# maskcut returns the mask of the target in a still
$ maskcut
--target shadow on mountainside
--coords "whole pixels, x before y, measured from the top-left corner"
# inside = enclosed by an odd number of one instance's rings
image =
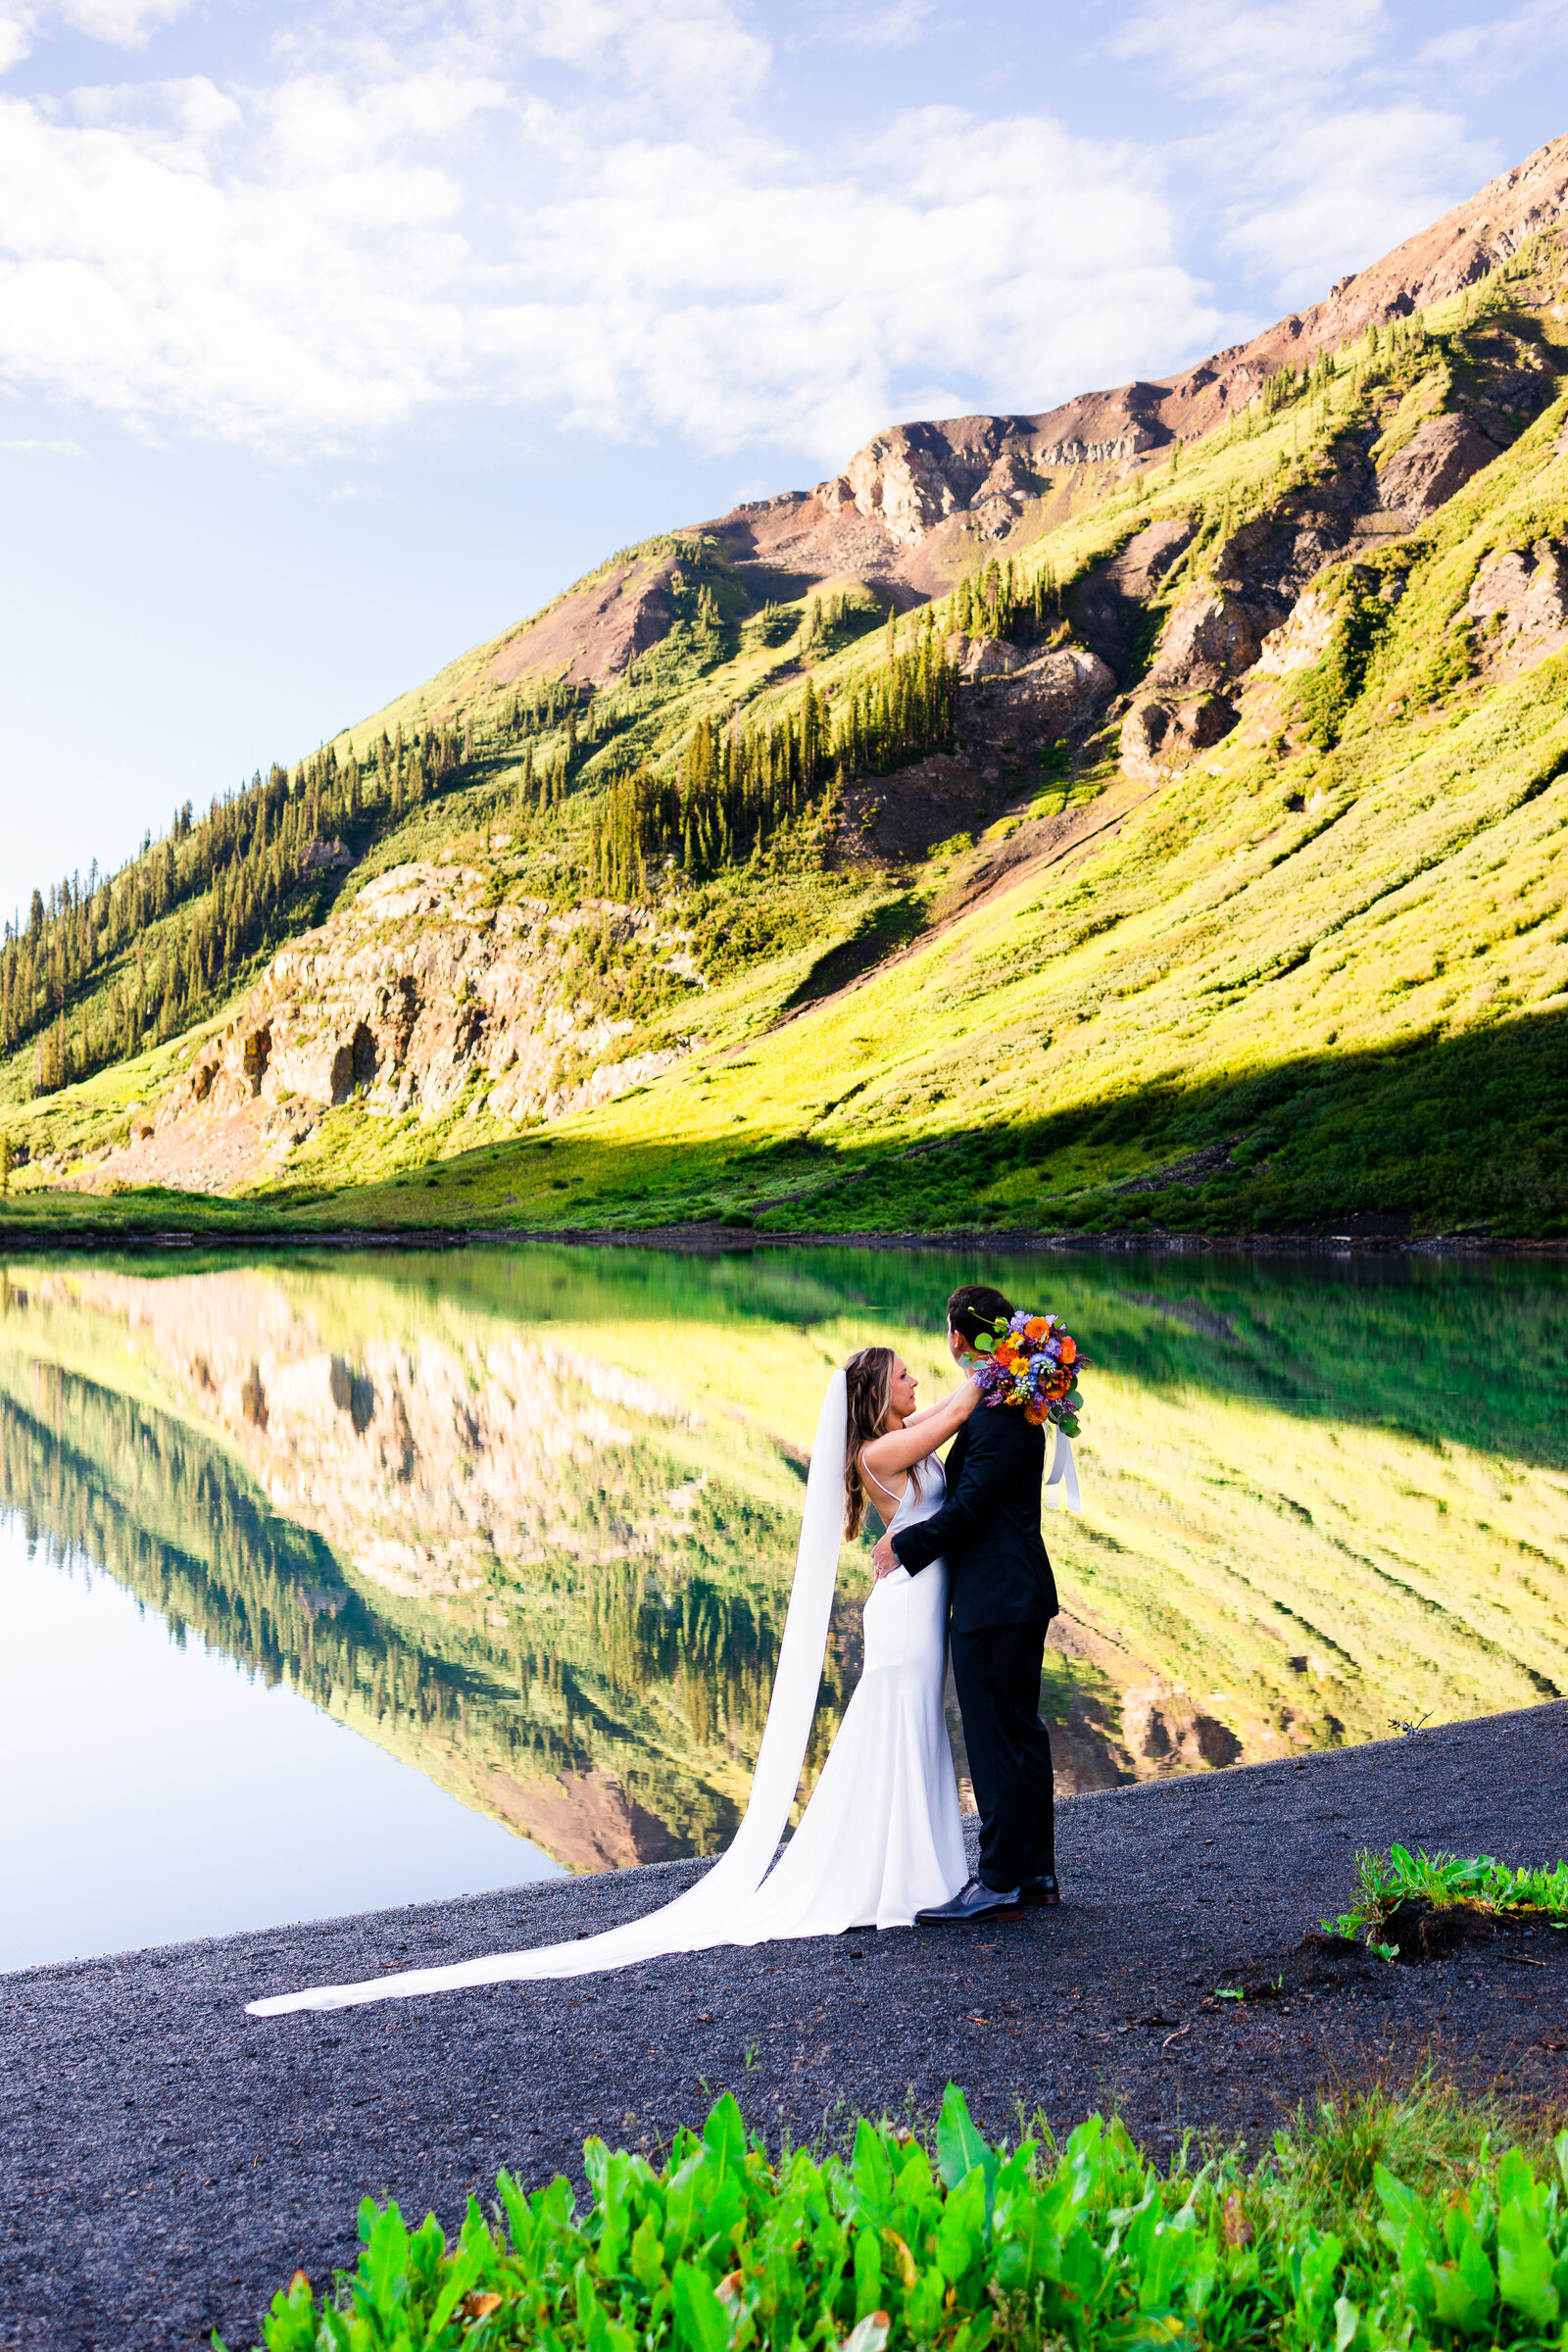
[[[911,1144],[876,1138],[875,1079],[851,1091],[865,1101],[864,1133],[759,1138],[755,1131],[682,1135],[681,1097],[672,1088],[661,1140],[651,1142],[566,1130],[445,1162],[421,1187],[298,1200],[297,1213],[451,1215],[447,1185],[468,1192],[473,1218],[514,1197],[500,1222],[572,1228],[751,1218],[766,1232],[940,1234],[963,1229],[1378,1238],[1548,1238],[1568,1233],[1568,1016],[1552,1010],[1451,1036],[1417,1035],[1374,1051],[1330,1050],[1205,1077],[1161,1072],[1112,1098],[1070,1104],[1032,1118],[989,1119],[979,1088],[949,1100],[954,1131]]]
[[[843,989],[908,945],[930,927],[929,908],[912,893],[875,907],[857,934],[824,952],[782,1003],[779,1020],[786,1020]]]
[[[867,1072],[832,1104],[771,1104],[749,1124],[702,1130],[702,1099],[666,1081],[657,1138],[613,1133],[615,1109],[479,1147],[368,1185],[295,1184],[237,1199],[129,1191],[103,1200],[54,1192],[13,1199],[0,1213],[0,1239],[116,1233],[174,1225],[205,1232],[373,1227],[390,1231],[658,1229],[721,1220],[787,1234],[1020,1232],[1396,1238],[1551,1239],[1568,1233],[1568,1015],[1554,1008],[1449,1035],[1416,1034],[1373,1050],[1332,1049],[1207,1076],[1162,1071],[1116,1095],[1021,1117],[995,1116],[978,1085],[990,1073],[982,1039],[973,1061],[974,1085],[948,1095],[949,1133],[907,1141],[877,1138],[877,1074]],[[863,1105],[860,1128],[836,1133],[829,1123],[853,1100]]]
[[[1416,1034],[1376,1050],[1321,1052],[1202,1079],[1157,1078],[1112,1102],[1044,1120],[1033,1138],[1050,1152],[1067,1142],[1137,1147],[1146,1164],[1077,1204],[1083,1223],[1100,1230],[1148,1223],[1179,1231],[1266,1232],[1396,1238],[1412,1234],[1544,1237],[1568,1232],[1568,1016],[1552,1010],[1446,1036]]]

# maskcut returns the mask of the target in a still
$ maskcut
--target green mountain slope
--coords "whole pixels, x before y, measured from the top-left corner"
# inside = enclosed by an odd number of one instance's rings
[[[19,1219],[193,1217],[222,1222],[651,1226],[722,1214],[775,1231],[970,1227],[1561,1232],[1568,949],[1561,840],[1568,805],[1568,278],[1558,230],[1545,226],[1481,281],[1419,313],[1392,286],[1366,331],[1263,376],[1207,429],[1091,464],[1073,498],[1020,498],[1002,537],[942,525],[921,544],[922,584],[872,564],[802,589],[739,550],[734,519],[619,557],[532,622],[182,836],[6,952],[2,1007],[16,1039],[0,1107],[26,1161],[11,1180]],[[310,842],[343,842],[345,870],[305,862]]]

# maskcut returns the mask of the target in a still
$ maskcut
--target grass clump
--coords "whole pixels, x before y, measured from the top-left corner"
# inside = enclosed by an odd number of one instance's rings
[[[582,2352],[748,2352],[748,2348],[980,2352],[985,2345],[1334,2347],[1339,2352],[1460,2345],[1559,2346],[1568,2300],[1568,2131],[1549,2148],[1494,2147],[1492,2112],[1422,2084],[1401,2099],[1380,2091],[1302,2112],[1259,2162],[1184,2145],[1162,2171],[1117,2122],[1090,2116],[1058,2150],[1047,2131],[993,2148],[951,2084],[931,2142],[860,2120],[848,2158],[794,2149],[773,2160],[726,2093],[698,2133],[681,2129],[662,2169],[595,2138],[585,2142],[586,2209],[564,2177],[529,2194],[503,2171],[493,2222],[472,2198],[455,2247],[432,2216],[411,2233],[394,2204],[361,2206],[359,2270],[319,2299],[302,2273],[275,2298],[263,2329],[268,2352],[435,2352],[438,2347],[530,2344]]]
[[[1527,1913],[1544,1914],[1554,1924],[1568,1928],[1568,1861],[1559,1860],[1551,1869],[1515,1869],[1489,1856],[1463,1858],[1444,1852],[1411,1854],[1404,1846],[1394,1842],[1385,1856],[1362,1850],[1356,1861],[1358,1891],[1349,1909],[1336,1920],[1321,1923],[1326,1930],[1348,1937],[1363,1934],[1376,1940],[1391,1914],[1403,1901],[1424,1901],[1441,1908],[1466,1905],[1494,1916]]]

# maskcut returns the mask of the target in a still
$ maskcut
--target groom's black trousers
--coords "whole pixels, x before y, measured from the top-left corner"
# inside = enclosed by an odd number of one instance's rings
[[[1048,1733],[1038,1713],[1047,1621],[951,1632],[952,1662],[974,1793],[981,1820],[978,1876],[985,1886],[1000,1892],[1054,1872],[1054,1824],[1053,1765]]]

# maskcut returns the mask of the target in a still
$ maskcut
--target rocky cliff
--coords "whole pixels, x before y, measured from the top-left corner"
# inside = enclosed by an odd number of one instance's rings
[[[1339,280],[1323,301],[1169,376],[1078,395],[1049,412],[902,423],[877,434],[835,475],[813,487],[745,503],[693,530],[710,536],[756,597],[791,598],[846,577],[867,581],[905,606],[947,588],[955,566],[980,548],[1025,545],[1069,517],[1088,498],[1244,412],[1272,376],[1479,283],[1568,210],[1568,136],[1550,143],[1367,269]],[[499,644],[483,672],[487,682],[502,686],[543,670],[583,683],[612,681],[667,632],[675,615],[670,584],[679,557],[638,551],[607,564]],[[1388,486],[1392,504],[1411,511],[1455,486],[1476,455],[1439,435],[1429,449],[1413,451]]]
[[[698,1002],[703,989],[686,937],[642,908],[590,901],[562,913],[541,901],[487,905],[485,877],[469,867],[410,864],[396,867],[367,884],[329,923],[280,952],[232,1016],[193,1048],[188,1069],[150,1111],[132,1120],[128,1145],[100,1165],[99,1178],[130,1184],[169,1181],[218,1190],[262,1177],[309,1140],[324,1111],[354,1101],[380,1119],[435,1120],[458,1109],[524,1126],[609,1101],[679,1060],[680,1045],[628,1054],[617,1050],[637,1025],[595,1003],[593,955],[614,956],[620,968],[652,967]]]
[[[1168,377],[1081,395],[1047,413],[902,424],[878,435],[852,459],[843,473],[809,490],[740,507],[710,524],[740,564],[764,575],[812,582],[847,572],[873,572],[913,594],[946,585],[943,559],[964,535],[997,543],[1024,524],[1045,527],[1106,473],[1123,475],[1175,443],[1202,436],[1248,406],[1281,368],[1298,368],[1363,334],[1476,285],[1568,211],[1568,135],[1551,142],[1370,267],[1341,279],[1322,302]],[[1395,505],[1419,506],[1424,459],[1413,455],[1389,486]],[[1449,488],[1463,477],[1446,442]]]

